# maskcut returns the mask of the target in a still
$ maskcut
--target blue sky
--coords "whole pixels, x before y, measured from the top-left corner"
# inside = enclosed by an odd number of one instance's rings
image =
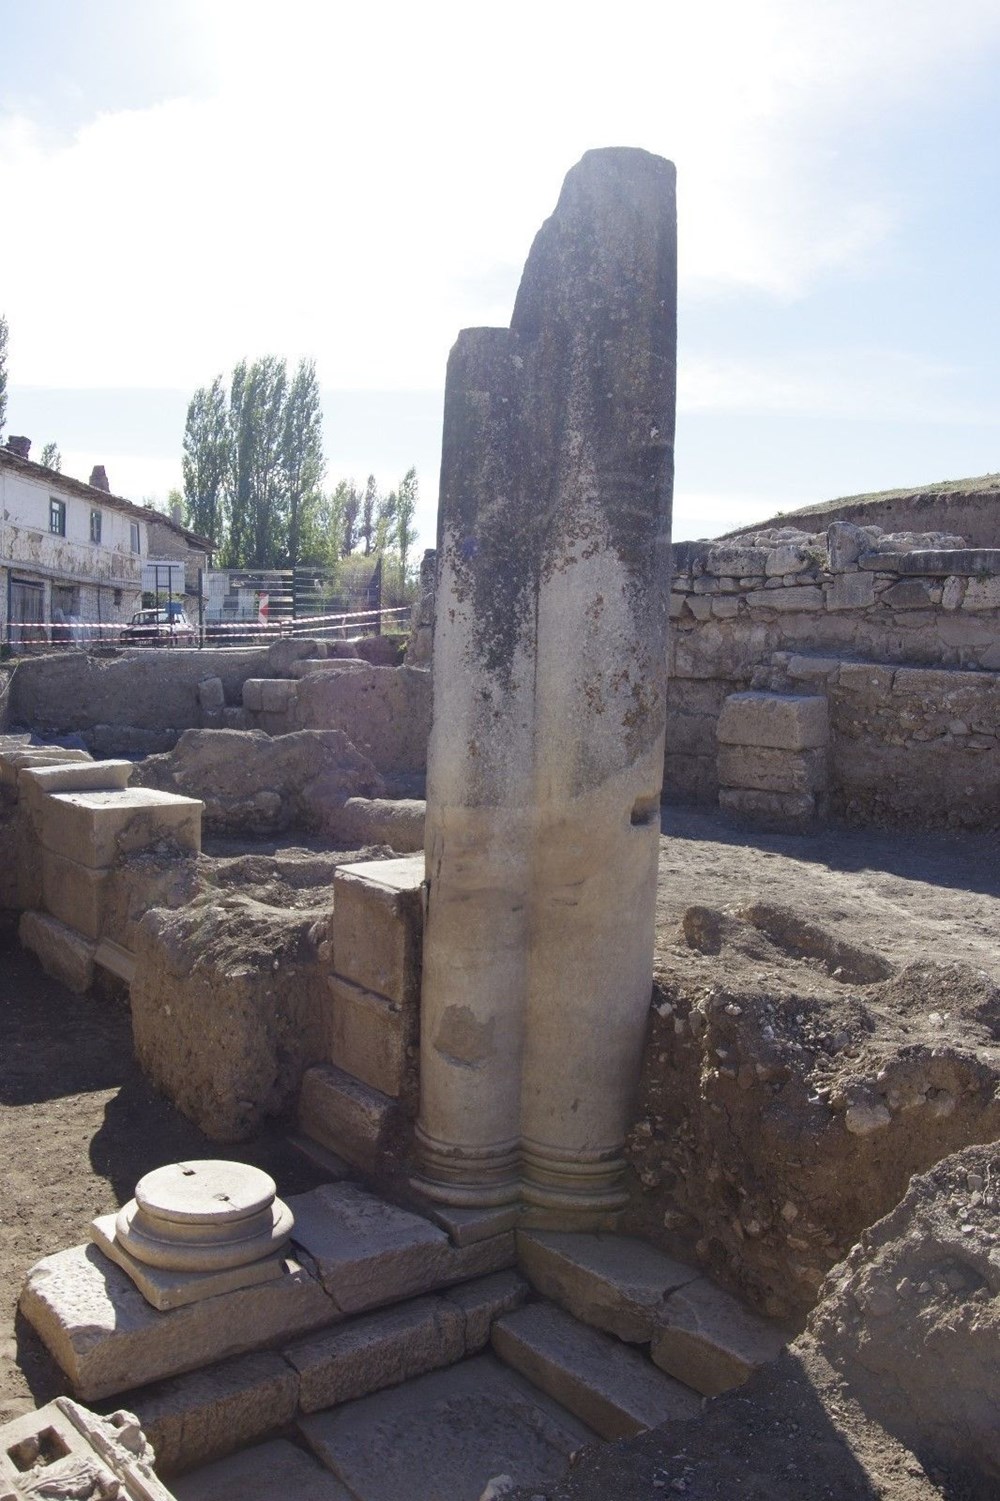
[[[997,243],[1000,226],[1000,7],[995,0],[658,0],[591,12],[560,0],[490,9],[448,2],[361,8],[322,0],[74,0],[0,0],[0,141],[5,231],[0,237],[0,306],[11,326],[8,430],[60,443],[66,471],[84,476],[101,461],[119,493],[162,500],[179,478],[180,439],[189,394],[243,355],[314,356],[323,390],[329,475],[396,479],[414,462],[422,478],[421,540],[432,542],[444,364],[460,326],[507,322],[523,260],[569,166],[593,145],[638,144],[677,160],[680,226],[679,387],[675,537],[710,535],[819,498],[1000,470]]]

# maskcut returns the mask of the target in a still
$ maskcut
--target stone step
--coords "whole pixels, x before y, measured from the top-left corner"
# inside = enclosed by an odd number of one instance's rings
[[[608,1441],[630,1437],[671,1419],[690,1420],[701,1414],[701,1399],[689,1388],[663,1374],[641,1354],[613,1337],[587,1326],[551,1303],[537,1302],[502,1316],[492,1330],[492,1347],[502,1359]]]
[[[547,1489],[563,1477],[575,1452],[595,1441],[595,1435],[568,1412],[490,1355],[482,1355],[371,1396],[301,1420],[297,1428],[313,1452],[358,1501],[478,1501],[491,1478],[507,1475],[518,1485]]]
[[[296,1417],[361,1397],[481,1352],[488,1344],[495,1319],[523,1305],[529,1287],[515,1272],[502,1272],[342,1322],[276,1350],[244,1355],[128,1393],[114,1400],[135,1412],[156,1453],[158,1473],[168,1478],[209,1463],[286,1430]]]
[[[327,670],[356,670],[362,668],[367,669],[370,665],[365,659],[358,657],[340,656],[324,658],[302,658],[290,665],[289,672],[293,678],[298,679],[305,677],[315,672]]]
[[[306,1070],[301,1083],[298,1110],[299,1132],[323,1148],[366,1172],[376,1172],[384,1156],[391,1151],[392,1141],[401,1117],[397,1101],[332,1064],[317,1064]]]
[[[359,1313],[510,1268],[516,1257],[513,1232],[498,1234],[463,1247],[453,1245],[445,1231],[421,1216],[396,1207],[350,1184],[329,1184],[287,1201],[297,1220],[279,1278],[160,1312],[149,1305],[126,1273],[93,1244],[75,1247],[43,1259],[29,1271],[18,1305],[70,1379],[76,1395],[89,1401],[178,1375],[239,1355],[285,1343]]]
[[[748,1311],[739,1300],[696,1271],[641,1241],[625,1237],[554,1232],[518,1232],[518,1265],[533,1286],[582,1321],[633,1343],[650,1343],[652,1359],[663,1371],[705,1395],[716,1395],[744,1382],[757,1367],[777,1357],[786,1342],[785,1329]]]

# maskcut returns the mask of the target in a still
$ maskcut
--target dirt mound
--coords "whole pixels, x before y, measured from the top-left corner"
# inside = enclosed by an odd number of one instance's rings
[[[636,1180],[631,1227],[669,1249],[694,1256],[773,1315],[802,1318],[815,1301],[824,1275],[866,1228],[899,1201],[911,1176],[961,1147],[1000,1136],[1000,990],[985,973],[966,964],[923,962],[898,967],[875,949],[851,941],[788,905],[754,902],[731,911],[700,904],[684,912],[674,943],[661,950],[637,1120],[629,1143]]]
[[[827,1280],[824,1297],[809,1322],[820,1352],[844,1379],[864,1410],[927,1460],[963,1474],[971,1494],[995,1497],[1000,1490],[1000,1346],[1000,1145],[967,1147],[913,1180],[899,1206],[867,1232]]]
[[[304,730],[273,737],[261,731],[215,730],[188,730],[169,754],[147,758],[133,775],[133,783],[200,798],[205,802],[204,831],[214,836],[261,836],[292,829],[321,832],[330,830],[337,811],[351,796],[378,797],[383,785],[370,760],[358,750],[341,730]]]

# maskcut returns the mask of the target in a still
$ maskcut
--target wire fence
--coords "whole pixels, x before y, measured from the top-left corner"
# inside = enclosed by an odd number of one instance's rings
[[[409,605],[381,609],[345,611],[266,619],[190,621],[186,615],[165,609],[140,611],[128,622],[7,620],[4,625],[3,643],[10,655],[33,654],[71,649],[92,650],[104,647],[124,648],[197,649],[216,647],[259,647],[280,639],[296,637],[323,640],[349,639],[407,630],[411,612]]]

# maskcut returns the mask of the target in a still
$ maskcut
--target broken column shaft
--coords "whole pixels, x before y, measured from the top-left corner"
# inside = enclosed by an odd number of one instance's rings
[[[524,1200],[536,1222],[577,1224],[603,1216],[621,1204],[622,1146],[635,1087],[651,991],[663,732],[674,416],[676,239],[673,166],[640,150],[589,152],[567,177],[557,208],[535,238],[508,329],[466,329],[451,352],[447,381],[438,542],[440,565],[434,640],[434,717],[429,756],[426,841],[428,894],[422,1000],[420,1151],[423,1188],[445,1202],[476,1205]]]

